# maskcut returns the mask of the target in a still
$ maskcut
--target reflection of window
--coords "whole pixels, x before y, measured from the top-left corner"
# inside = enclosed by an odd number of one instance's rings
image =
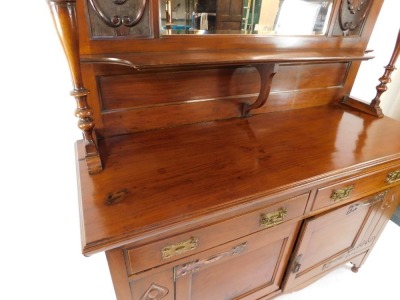
[[[275,31],[277,34],[288,35],[301,35],[324,34],[327,26],[327,19],[329,15],[332,4],[332,0],[330,1],[284,0],[281,6],[276,24]]]

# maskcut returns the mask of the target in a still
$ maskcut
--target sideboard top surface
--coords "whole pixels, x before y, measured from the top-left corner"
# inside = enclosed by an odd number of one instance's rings
[[[83,252],[89,254],[119,246],[123,243],[194,220],[211,213],[226,211],[233,207],[247,204],[257,198],[270,195],[306,192],[313,185],[329,180],[364,172],[380,164],[393,163],[400,158],[399,122],[386,117],[380,119],[351,110],[345,110],[342,106],[332,105],[258,115],[248,118],[209,122],[113,137],[99,141],[99,148],[104,154],[103,161],[105,168],[100,174],[88,175],[87,167],[78,143],[78,159],[83,245]]]

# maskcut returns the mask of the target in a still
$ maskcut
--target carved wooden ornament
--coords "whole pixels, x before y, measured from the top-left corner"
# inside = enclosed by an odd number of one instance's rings
[[[149,6],[147,0],[88,0],[88,10],[90,18],[90,23],[92,30],[92,36],[98,37],[117,36],[149,36],[150,34]]]
[[[339,24],[344,36],[350,35],[350,33],[354,31],[360,27],[364,21],[369,11],[372,1],[370,0],[342,0],[339,13]]]
[[[163,298],[168,294],[169,290],[165,287],[163,287],[154,283],[151,284],[151,285],[146,291],[140,299],[141,300],[158,300]]]

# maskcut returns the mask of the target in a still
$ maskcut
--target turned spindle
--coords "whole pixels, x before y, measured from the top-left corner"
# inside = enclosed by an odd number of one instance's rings
[[[76,11],[76,0],[48,0],[49,5],[57,31],[69,64],[73,83],[73,88],[71,95],[76,99],[77,107],[75,111],[75,116],[79,118],[78,127],[82,130],[85,150],[85,156],[89,173],[92,174],[100,172],[102,167],[97,145],[93,137],[95,124],[92,118],[93,112],[87,101],[88,90],[84,87],[81,73],[79,55],[79,38]]]
[[[381,112],[379,116],[383,116],[383,114],[381,110],[380,105],[381,100],[380,99],[382,94],[387,91],[388,87],[387,88],[387,84],[391,82],[391,77],[390,77],[392,73],[396,68],[395,67],[396,62],[400,52],[400,30],[399,30],[396,43],[390,60],[388,65],[384,67],[385,71],[382,77],[379,78],[380,84],[376,87],[377,93],[375,97],[371,102],[370,105],[376,109],[376,110]]]

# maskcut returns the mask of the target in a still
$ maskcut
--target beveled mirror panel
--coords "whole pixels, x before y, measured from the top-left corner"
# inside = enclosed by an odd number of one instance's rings
[[[178,34],[250,34],[273,35],[324,35],[327,29],[333,4],[333,0],[160,0],[161,23],[161,31],[163,35]]]

